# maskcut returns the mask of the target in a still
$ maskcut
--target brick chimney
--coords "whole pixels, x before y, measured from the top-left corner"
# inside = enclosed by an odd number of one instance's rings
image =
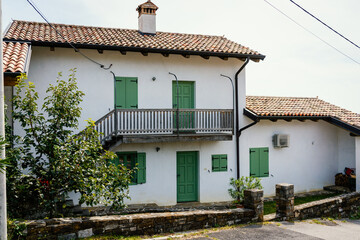
[[[151,34],[155,35],[156,33],[156,12],[158,8],[156,5],[151,2],[151,0],[148,0],[148,1],[138,6],[136,10],[137,10],[139,14],[138,21],[138,29],[140,33],[145,34]]]

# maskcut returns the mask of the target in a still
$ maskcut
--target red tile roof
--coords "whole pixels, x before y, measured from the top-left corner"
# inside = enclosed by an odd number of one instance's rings
[[[187,52],[187,54],[232,57],[249,57],[253,59],[262,59],[266,57],[257,52],[221,36],[216,36],[189,34],[158,32],[154,35],[143,35],[136,30],[112,28],[108,28],[84,26],[59,24],[52,24],[69,42],[74,44],[92,48],[99,47],[103,49],[120,49],[131,51],[144,51],[166,53],[174,53],[181,54]],[[14,20],[3,38],[6,40],[21,41],[30,41],[34,45],[58,46],[69,47],[65,40],[63,39],[46,23],[32,22]]]
[[[3,42],[3,72],[17,73],[15,72],[21,73],[25,72],[26,63],[29,49],[29,44],[25,43],[15,42],[17,43],[11,42]]]
[[[330,117],[335,118],[347,124],[355,127],[360,128],[360,114],[354,113],[348,110],[339,107],[329,103],[317,98],[308,98],[286,97],[275,97],[253,96],[246,96],[246,108],[250,111],[258,116],[271,117]]]

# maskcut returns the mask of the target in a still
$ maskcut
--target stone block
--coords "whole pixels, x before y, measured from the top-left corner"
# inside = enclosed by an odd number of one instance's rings
[[[76,239],[76,234],[74,233],[70,233],[72,234],[69,234],[58,236],[58,238],[56,239],[61,240],[72,240]]]
[[[93,233],[93,229],[91,228],[89,229],[87,229],[78,231],[77,235],[79,239],[80,238],[86,238],[90,237],[94,235]]]

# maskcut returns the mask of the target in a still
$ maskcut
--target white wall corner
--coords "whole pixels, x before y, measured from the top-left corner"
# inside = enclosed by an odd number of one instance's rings
[[[360,137],[356,137],[355,140],[356,141],[355,145],[355,149],[356,153],[355,152],[356,158],[355,156],[356,166],[356,191],[359,192],[360,192]]]

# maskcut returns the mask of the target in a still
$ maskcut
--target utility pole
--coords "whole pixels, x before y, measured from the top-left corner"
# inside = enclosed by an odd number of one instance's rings
[[[4,85],[3,62],[3,47],[2,24],[2,1],[0,0],[0,64],[1,68],[0,81],[0,137],[5,138],[5,127],[4,96]],[[5,171],[0,172],[0,240],[7,240],[7,220],[6,197],[6,175]],[[5,149],[4,146],[1,150],[1,159],[5,159]]]

